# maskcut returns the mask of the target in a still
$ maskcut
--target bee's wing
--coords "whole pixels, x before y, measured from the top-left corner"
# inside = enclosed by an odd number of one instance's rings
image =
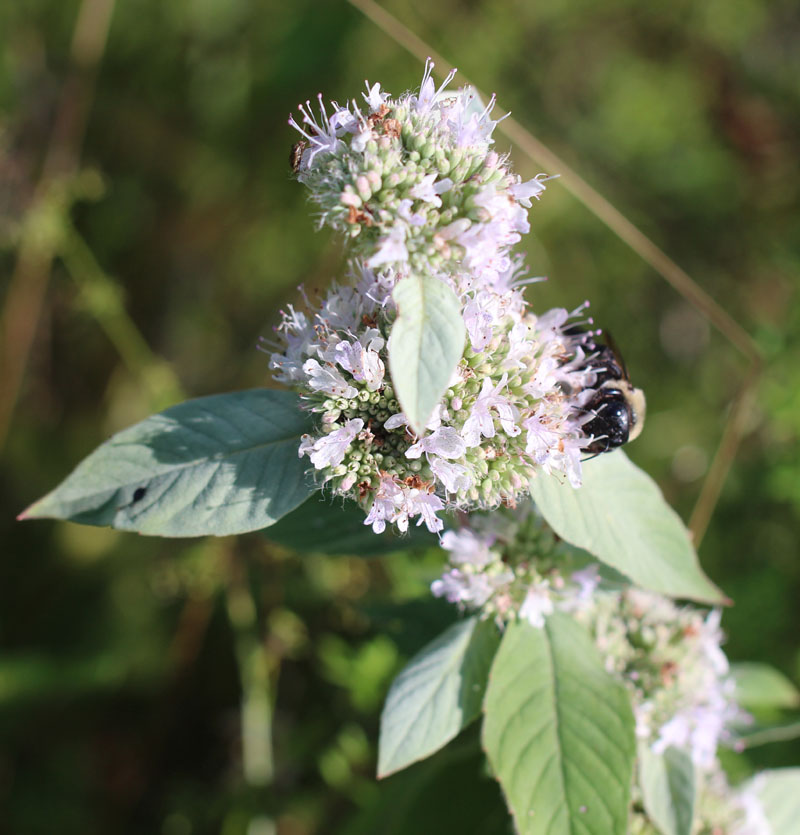
[[[608,330],[604,329],[603,332],[603,337],[605,342],[612,352],[620,367],[623,373],[624,379],[630,383],[630,379],[628,369],[618,345]]]

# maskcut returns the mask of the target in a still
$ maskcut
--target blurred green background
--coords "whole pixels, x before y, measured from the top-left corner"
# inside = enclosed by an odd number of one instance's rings
[[[373,780],[378,711],[389,682],[402,663],[456,615],[426,591],[442,560],[434,551],[366,559],[297,553],[254,536],[208,541],[159,540],[66,524],[13,522],[15,514],[52,487],[107,435],[183,397],[270,384],[266,357],[254,348],[300,285],[323,286],[344,267],[340,247],[314,225],[301,187],[288,176],[289,110],[319,92],[339,101],[360,94],[366,77],[397,94],[420,83],[422,66],[348,3],[312,0],[14,0],[0,4],[0,283],[4,308],[3,402],[6,413],[19,394],[3,449],[0,581],[0,833],[295,834],[506,830],[496,786],[481,772],[475,734],[468,734],[432,761],[379,785]],[[755,337],[768,361],[746,422],[746,434],[700,550],[706,570],[736,602],[724,615],[730,658],[768,661],[800,680],[800,567],[796,533],[800,515],[800,350],[798,166],[800,8],[790,0],[678,0],[668,3],[567,1],[389,0],[383,5],[501,102],[669,253]],[[612,331],[649,403],[648,425],[629,453],[654,476],[687,520],[747,367],[733,347],[556,181],[532,212],[533,233],[525,243],[532,274],[550,276],[528,292],[537,310],[591,301],[595,321]],[[797,743],[755,749],[730,764],[741,775],[754,765],[800,764]],[[540,170],[511,148],[516,167],[527,178]],[[267,744],[271,703],[274,765]]]

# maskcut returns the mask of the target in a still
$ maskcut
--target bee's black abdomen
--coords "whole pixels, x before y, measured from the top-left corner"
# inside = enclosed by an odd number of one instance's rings
[[[597,391],[585,408],[596,415],[582,426],[584,434],[595,437],[584,449],[591,453],[599,453],[608,451],[623,445],[628,441],[633,421],[632,411],[625,395],[619,388],[604,388]]]
[[[643,393],[631,385],[625,363],[609,334],[604,335],[607,343],[599,340],[600,331],[586,329],[580,325],[574,325],[563,330],[566,336],[571,337],[573,353],[566,361],[576,364],[578,356],[583,369],[594,373],[588,379],[584,390],[592,389],[590,400],[582,406],[589,413],[588,418],[581,426],[581,430],[588,437],[583,450],[594,455],[614,450],[640,435],[645,412],[645,402]],[[579,393],[570,388],[566,393],[573,396]]]

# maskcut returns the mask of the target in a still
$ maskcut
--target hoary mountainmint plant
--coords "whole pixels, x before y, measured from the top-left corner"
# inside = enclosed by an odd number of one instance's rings
[[[725,598],[701,570],[687,531],[652,481],[619,450],[589,457],[586,453],[623,443],[644,402],[628,403],[623,382],[581,307],[535,312],[522,293],[531,280],[513,248],[529,230],[528,211],[545,190],[545,176],[523,182],[493,148],[493,100],[485,108],[470,89],[448,91],[452,73],[437,90],[429,61],[419,90],[394,99],[377,84],[345,105],[304,105],[289,123],[301,133],[290,160],[322,223],[345,236],[352,267],[325,295],[285,309],[268,352],[274,380],[286,390],[261,389],[200,398],[173,407],[111,437],[20,518],[48,517],[163,536],[227,535],[265,529],[268,537],[300,550],[373,554],[416,545],[441,546],[443,569],[430,591],[454,604],[455,623],[411,660],[391,686],[381,720],[377,774],[384,777],[437,753],[469,725],[479,721],[488,768],[498,781],[518,833],[789,835],[797,817],[791,805],[800,794],[799,770],[767,771],[742,787],[731,787],[717,757],[718,746],[747,744],[749,709],[795,709],[800,697],[792,684],[761,664],[731,669],[720,647],[719,611],[674,602],[677,598],[715,607]],[[614,443],[603,434],[613,414],[621,433]]]

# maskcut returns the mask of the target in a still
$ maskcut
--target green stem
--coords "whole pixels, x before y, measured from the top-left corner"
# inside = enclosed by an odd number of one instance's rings
[[[90,248],[65,214],[63,222],[63,234],[59,248],[59,253],[68,271],[80,290],[83,301],[88,311],[96,320],[130,372],[145,385],[156,408],[175,402],[183,397],[180,383],[169,365],[153,353],[143,336],[125,309],[124,295],[117,282],[102,269]]]

